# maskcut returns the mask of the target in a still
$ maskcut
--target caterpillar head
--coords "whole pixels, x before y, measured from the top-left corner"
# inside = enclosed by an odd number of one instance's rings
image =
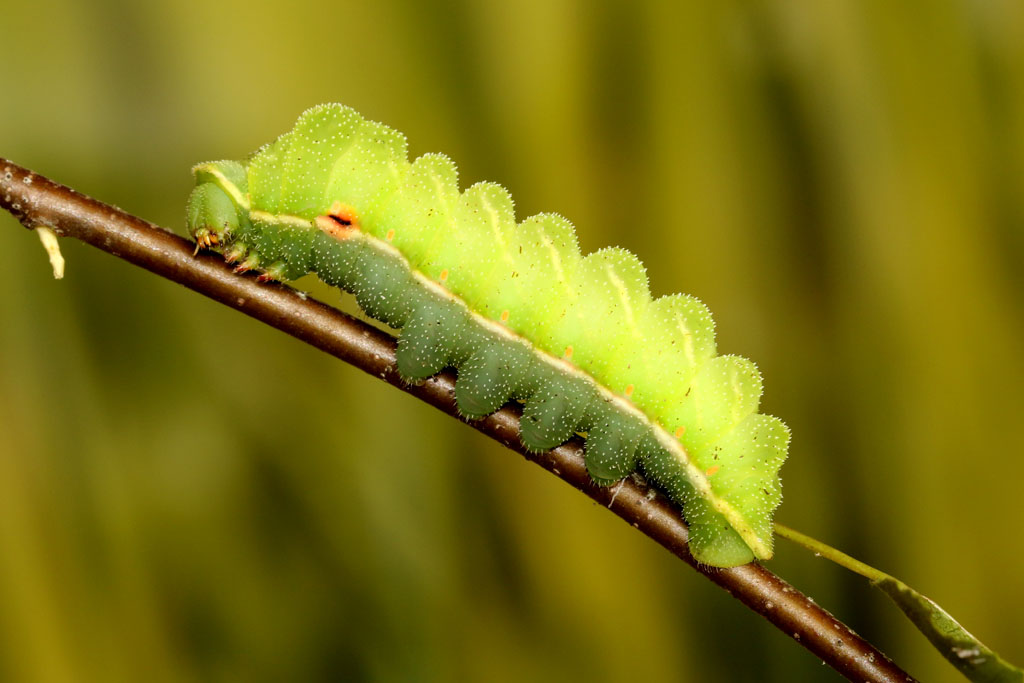
[[[196,179],[196,186],[190,195],[187,210],[187,228],[196,242],[196,250],[229,244],[233,232],[236,232],[248,209],[248,198],[246,194],[246,171],[242,164],[232,161],[218,161],[198,165],[192,169]]]

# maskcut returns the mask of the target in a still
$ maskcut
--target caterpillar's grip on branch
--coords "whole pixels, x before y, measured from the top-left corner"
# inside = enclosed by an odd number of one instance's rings
[[[762,381],[754,364],[740,357],[716,355],[713,323],[705,306],[691,296],[673,295],[651,300],[643,265],[628,251],[610,247],[582,257],[570,222],[546,213],[515,222],[511,198],[501,186],[481,182],[460,193],[454,164],[443,155],[427,154],[409,163],[404,136],[341,105],[331,104],[309,109],[288,132],[244,162],[222,161],[195,166],[196,186],[189,200],[188,227],[200,248],[218,247],[239,270],[260,270],[264,279],[294,279],[313,271],[327,283],[353,293],[366,314],[400,331],[397,361],[401,374],[411,381],[426,378],[449,366],[457,368],[456,400],[467,418],[486,416],[511,399],[524,403],[521,439],[529,449],[547,450],[578,434],[585,435],[586,464],[593,480],[607,485],[638,469],[681,506],[691,528],[691,551],[701,562],[730,567],[772,555],[772,515],[781,498],[778,470],[786,455],[790,432],[779,419],[757,413]]]

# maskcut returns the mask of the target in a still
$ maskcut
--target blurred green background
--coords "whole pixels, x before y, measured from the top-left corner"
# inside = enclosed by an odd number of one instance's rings
[[[794,434],[779,519],[899,576],[939,601],[988,644],[1019,663],[1024,659],[1024,508],[1021,504],[1024,391],[1024,7],[1014,0],[604,2],[529,0],[518,3],[295,0],[285,9],[238,2],[1,2],[0,155],[180,232],[193,162],[242,156],[284,131],[308,105],[339,100],[408,134],[412,155],[442,150],[457,160],[464,183],[490,178],[510,188],[521,216],[554,209],[576,222],[584,251],[615,243],[637,252],[647,265],[654,295],[683,290],[703,298],[717,317],[720,350],[755,358],[767,381],[762,410],[784,417]],[[66,240],[67,278],[55,283],[37,239],[3,214],[0,230],[0,679],[16,681],[593,680],[837,680],[820,662],[640,534],[549,475],[446,416],[280,333],[83,245]],[[886,600],[862,581],[780,540],[772,567],[926,681],[957,677]],[[339,295],[305,282],[335,304]]]

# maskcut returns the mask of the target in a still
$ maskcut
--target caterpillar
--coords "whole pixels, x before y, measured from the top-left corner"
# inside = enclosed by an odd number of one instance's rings
[[[396,360],[399,373],[410,382],[421,381],[450,366],[457,370],[455,397],[459,410],[468,420],[488,415],[510,400],[523,404],[520,441],[530,450],[548,450],[579,434],[585,439],[585,463],[592,480],[605,487],[637,471],[679,506],[690,527],[692,555],[707,565],[730,567],[773,556],[772,516],[782,498],[778,472],[786,456],[791,433],[780,419],[757,412],[762,390],[761,374],[749,359],[717,353],[713,320],[705,304],[679,293],[652,299],[643,263],[626,249],[607,248],[582,256],[570,221],[547,212],[516,221],[512,199],[502,186],[481,181],[460,192],[455,164],[443,154],[427,154],[409,162],[405,136],[340,104],[325,104],[304,111],[292,129],[244,160],[207,162],[193,167],[196,184],[188,200],[187,226],[199,249],[218,249],[239,272],[258,270],[260,280],[292,280],[311,272],[328,284],[352,293],[365,314],[399,331]]]

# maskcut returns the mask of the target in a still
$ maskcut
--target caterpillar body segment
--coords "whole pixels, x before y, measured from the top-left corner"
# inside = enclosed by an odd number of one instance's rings
[[[340,105],[322,105],[304,113],[293,129],[242,162],[214,162],[194,167],[196,182],[187,210],[188,227],[199,248],[218,247],[239,270],[256,269],[266,278],[291,280],[313,271],[327,283],[352,293],[365,313],[400,331],[397,354],[398,371],[409,380],[422,380],[449,366],[457,369],[456,402],[469,419],[487,415],[513,399],[523,404],[521,440],[531,450],[549,449],[578,434],[584,436],[586,464],[593,480],[606,486],[638,470],[682,508],[691,530],[691,551],[709,565],[732,566],[772,556],[771,516],[781,499],[778,471],[787,453],[789,430],[776,418],[756,413],[762,386],[756,366],[741,357],[716,355],[713,323],[706,307],[691,296],[673,295],[651,300],[645,270],[635,255],[615,247],[581,256],[571,223],[556,214],[540,214],[516,223],[512,200],[501,186],[481,182],[460,193],[456,167],[446,156],[429,153],[409,163],[403,136]]]

